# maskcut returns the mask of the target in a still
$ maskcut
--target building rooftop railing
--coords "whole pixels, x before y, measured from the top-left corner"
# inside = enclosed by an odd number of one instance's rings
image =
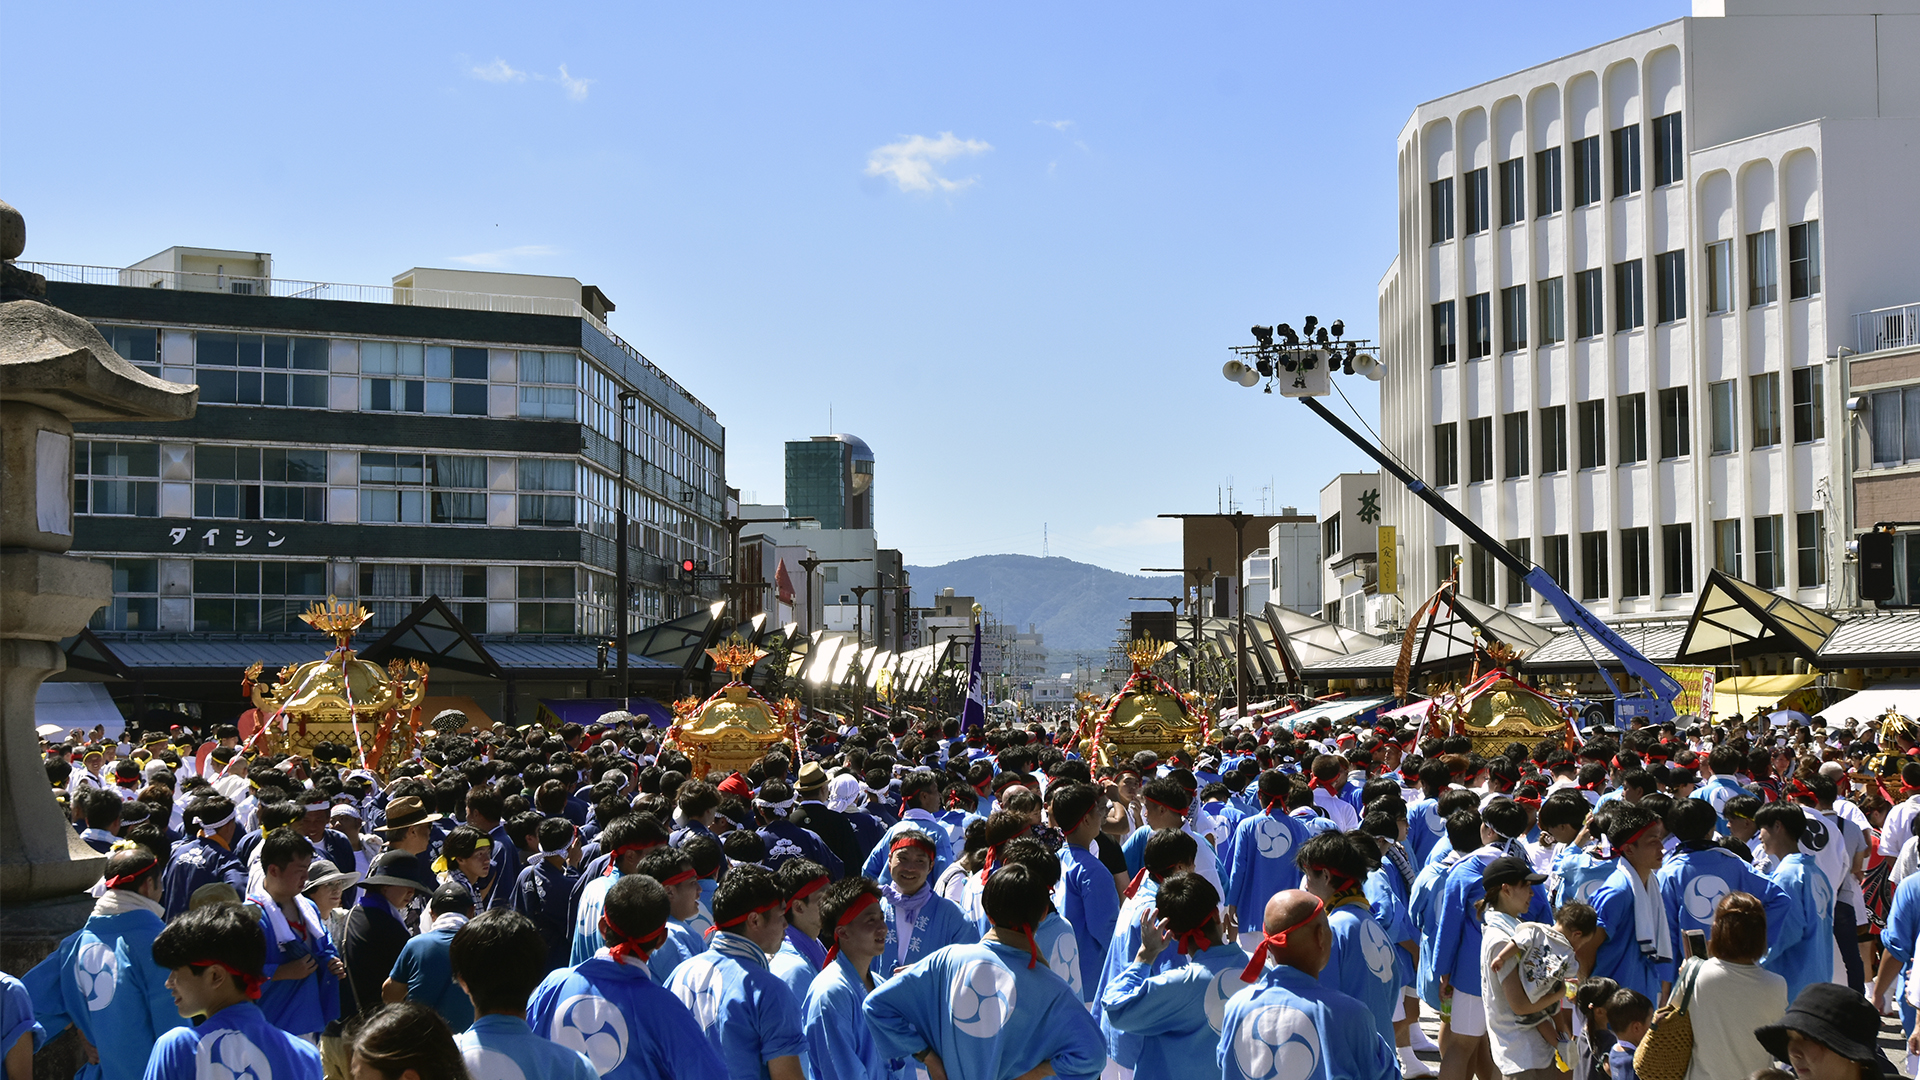
[[[1858,352],[1865,353],[1915,346],[1920,346],[1920,303],[1911,303],[1854,314]]]
[[[562,297],[527,296],[379,285],[352,284],[179,271],[122,268],[76,264],[22,261],[16,265],[56,282],[259,296],[293,299],[340,301],[583,318],[650,373],[686,399],[707,416],[717,420],[717,415],[576,300]]]

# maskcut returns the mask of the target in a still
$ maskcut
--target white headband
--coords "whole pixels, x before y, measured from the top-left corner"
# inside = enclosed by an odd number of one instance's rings
[[[199,828],[201,835],[206,836],[214,835],[219,829],[235,820],[236,811],[230,810],[227,816],[217,821],[211,822],[201,822]]]

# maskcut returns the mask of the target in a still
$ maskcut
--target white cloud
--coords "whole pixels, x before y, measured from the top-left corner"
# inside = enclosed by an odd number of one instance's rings
[[[496,57],[492,61],[482,64],[467,64],[467,74],[472,78],[493,83],[556,82],[572,101],[584,101],[588,96],[590,86],[596,79],[572,76],[566,64],[559,65],[557,77],[515,68],[502,58]]]
[[[577,101],[583,101],[587,98],[589,85],[596,80],[584,78],[578,78],[571,76],[565,64],[560,64],[559,69],[559,81],[570,99]]]
[[[918,134],[871,151],[864,171],[866,176],[890,178],[903,192],[957,191],[976,183],[976,178],[953,180],[940,175],[937,166],[958,157],[976,155],[992,150],[991,144],[978,140],[962,140],[950,132],[943,132],[936,140]]]
[[[450,261],[482,269],[504,269],[518,259],[551,256],[559,253],[559,249],[549,245],[523,245],[509,248],[449,257]]]
[[[1032,123],[1041,126],[1049,127],[1057,131],[1064,132],[1073,125],[1073,121],[1069,120],[1058,120],[1054,121],[1040,120],[1036,120]]]
[[[489,63],[470,66],[468,72],[470,76],[485,81],[500,83],[527,81],[528,76],[526,72],[514,68],[502,59],[497,57]]]

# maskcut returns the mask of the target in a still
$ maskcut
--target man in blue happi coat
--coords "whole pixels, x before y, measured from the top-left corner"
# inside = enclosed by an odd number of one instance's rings
[[[1599,922],[1595,935],[1579,949],[1584,968],[1593,976],[1612,978],[1623,988],[1634,989],[1656,1005],[1676,972],[1674,938],[1654,875],[1663,861],[1664,827],[1659,819],[1636,803],[1620,801],[1608,810],[1608,839],[1616,858],[1616,868],[1590,900]]]
[[[1061,914],[1074,930],[1082,1000],[1089,1003],[1096,1000],[1094,994],[1120,909],[1120,899],[1113,876],[1091,848],[1102,825],[1104,793],[1093,785],[1070,781],[1056,783],[1049,794],[1049,809],[1055,826],[1067,837],[1058,854],[1063,871],[1057,895]]]
[[[634,872],[643,854],[660,847],[665,843],[666,833],[650,815],[630,814],[613,820],[602,833],[602,841],[607,850],[606,861],[597,872],[590,865],[572,903],[575,912],[571,925],[570,963],[577,964],[592,956],[601,946],[598,924],[606,892],[621,875]]]
[[[1154,905],[1142,923],[1135,953],[1108,984],[1101,999],[1104,1027],[1136,1042],[1130,1067],[1138,1078],[1188,1076],[1216,1053],[1228,1001],[1248,985],[1242,980],[1249,956],[1226,933],[1218,917],[1219,894],[1203,876],[1179,871],[1160,883]],[[1161,963],[1161,957],[1170,951],[1180,959],[1176,964]]]
[[[707,951],[680,964],[667,987],[689,1009],[733,1079],[802,1080],[800,1056],[805,1047],[798,1004],[785,984],[768,969],[768,957],[783,946],[786,931],[785,894],[774,874],[752,865],[735,865],[716,891],[714,904],[715,926]]]
[[[1401,1076],[1401,1066],[1391,1047],[1372,1025],[1352,1022],[1365,1006],[1319,981],[1334,946],[1323,901],[1301,890],[1287,890],[1272,897],[1265,910],[1265,934],[1243,974],[1253,985],[1227,1001],[1214,1061],[1224,1080],[1269,1080],[1287,1063],[1313,1063],[1302,1076],[1389,1080]]]
[[[1835,888],[1811,857],[1800,850],[1806,827],[1804,812],[1796,803],[1784,802],[1765,805],[1754,816],[1765,851],[1779,862],[1770,878],[1789,898],[1778,939],[1771,936],[1773,912],[1769,912],[1770,948],[1760,961],[1760,966],[1785,978],[1790,1003],[1810,984],[1830,981],[1833,976],[1832,924]]]
[[[1130,895],[1125,897],[1095,990],[1095,1001],[1104,1003],[1109,987],[1122,970],[1135,963],[1148,927],[1155,920],[1156,900],[1162,883],[1175,874],[1193,870],[1193,856],[1198,842],[1188,833],[1175,829],[1160,829],[1146,843],[1145,864],[1130,884]],[[1103,1008],[1096,1011],[1111,1060],[1122,1069],[1132,1069],[1138,1066],[1143,1035],[1114,1027]],[[1187,963],[1185,951],[1157,949],[1145,975],[1149,978]]]
[[[1769,945],[1777,941],[1787,918],[1788,895],[1770,879],[1754,871],[1748,862],[1713,840],[1716,819],[1711,806],[1701,799],[1679,799],[1664,819],[1679,843],[1655,874],[1672,937],[1671,955],[1682,958],[1685,931],[1698,929],[1710,937],[1715,905],[1727,892],[1744,892],[1757,897],[1766,909]]]
[[[163,905],[165,919],[173,919],[186,911],[192,894],[204,885],[222,881],[232,886],[237,895],[245,895],[248,885],[246,868],[232,850],[237,827],[235,805],[223,795],[212,794],[202,798],[188,808],[187,815],[196,825],[196,837],[176,845],[163,872]]]
[[[270,1023],[255,1002],[264,978],[262,971],[267,945],[261,925],[238,904],[210,904],[182,915],[161,931],[152,944],[153,964],[170,972],[167,980],[181,1017],[205,1017],[198,1027],[179,1026],[162,1033],[146,1058],[145,1080],[198,1080],[210,1076],[270,1076],[277,1080],[321,1080],[323,1072],[318,1048]]]
[[[523,915],[506,907],[483,911],[456,932],[449,953],[454,979],[472,1001],[476,1020],[454,1039],[471,1076],[531,1080],[597,1080],[599,1075],[592,1061],[580,1050],[534,1032],[527,1019],[530,997],[545,975],[546,946],[536,927]],[[600,1031],[589,1031],[589,1038],[599,1036]]]
[[[313,856],[311,844],[291,828],[279,828],[268,834],[259,847],[259,862],[262,872],[261,888],[247,898],[261,909],[260,923],[268,941],[263,968],[267,980],[258,1006],[271,1024],[303,1037],[319,1035],[341,1012],[340,981],[347,972],[317,907],[302,893]]]
[[[993,927],[978,944],[946,946],[872,991],[862,1006],[878,1053],[889,1058],[913,1057],[953,1080],[1014,1080],[1044,1064],[1065,1080],[1093,1080],[1106,1065],[1104,1041],[1077,993],[1042,963],[1031,933],[1048,910],[1047,888],[1026,865],[1015,863],[992,871],[981,900]]]
[[[801,1003],[806,1047],[801,1060],[807,1080],[906,1080],[909,1071],[903,1059],[888,1059],[877,1050],[862,1008],[867,997],[880,980],[874,974],[884,955],[889,937],[880,888],[867,878],[858,875],[829,885],[821,899],[822,935],[831,942],[824,970],[814,979]]]
[[[154,963],[151,946],[164,927],[161,917],[161,861],[146,849],[131,845],[110,854],[105,874],[106,889],[85,925],[22,978],[33,1002],[32,1016],[51,1038],[72,1024],[98,1053],[101,1075],[108,1080],[139,1080],[148,1055],[159,1035],[184,1023],[165,984],[170,972]]]
[[[669,911],[664,939],[650,950],[648,961],[649,970],[657,984],[664,986],[676,967],[690,957],[706,950],[706,938],[693,930],[688,921],[698,915],[701,890],[697,872],[692,861],[686,854],[671,847],[659,847],[645,853],[637,863],[636,873],[651,878],[660,884],[668,897]]]
[[[954,859],[950,836],[935,815],[940,808],[941,782],[939,775],[927,770],[918,770],[908,775],[901,785],[902,801],[906,809],[898,821],[890,825],[871,849],[862,868],[864,874],[882,884],[890,880],[887,862],[893,841],[901,831],[910,830],[925,832],[934,838],[936,847],[935,862],[930,878],[936,881]]]
[[[1742,796],[1750,796],[1755,793],[1739,783],[1736,775],[1745,767],[1746,763],[1738,747],[1724,742],[1708,753],[1705,764],[1711,773],[1691,794],[1691,798],[1705,802],[1712,807],[1716,815],[1716,824],[1719,834],[1726,835],[1730,830],[1725,808],[1730,799]]]
[[[1297,854],[1305,889],[1327,904],[1332,946],[1328,962],[1319,975],[1322,982],[1360,1001],[1369,1011],[1375,1028],[1389,1045],[1396,1043],[1393,1021],[1400,985],[1393,960],[1393,947],[1383,926],[1375,918],[1363,888],[1370,867],[1371,842],[1358,834],[1330,833],[1311,838]]]
[[[568,922],[568,905],[577,876],[572,866],[578,857],[579,829],[566,817],[549,817],[542,822],[537,833],[539,850],[529,857],[517,881],[513,883],[508,906],[526,916],[538,927],[548,944],[550,970],[566,966],[570,958],[572,925]]]
[[[1292,780],[1284,773],[1269,770],[1258,777],[1258,792],[1263,811],[1243,819],[1235,829],[1230,867],[1226,875],[1226,902],[1230,933],[1237,929],[1243,946],[1260,938],[1265,902],[1273,894],[1299,886],[1300,874],[1293,855],[1311,834],[1305,825],[1287,814],[1286,806]]]
[[[527,1020],[532,1030],[559,1045],[584,1053],[601,1077],[616,1080],[650,1080],[668,1076],[681,1080],[726,1080],[726,1070],[685,1005],[650,977],[648,952],[665,940],[670,907],[666,890],[644,872],[621,877],[607,893],[601,916],[601,937],[606,944],[582,964],[550,973],[530,995]]]
[[[883,900],[882,909],[887,931],[886,949],[881,953],[875,974],[883,980],[946,945],[978,941],[979,932],[952,901],[934,892],[930,876],[937,852],[934,838],[921,830],[904,831],[893,840],[888,862],[890,881],[880,887]]]

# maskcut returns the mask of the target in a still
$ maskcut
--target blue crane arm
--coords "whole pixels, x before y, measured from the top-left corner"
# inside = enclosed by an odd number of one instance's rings
[[[1653,723],[1673,719],[1673,703],[1682,691],[1680,684],[1561,587],[1546,570],[1516,556],[1460,510],[1354,430],[1315,398],[1305,397],[1302,402],[1374,460],[1412,492],[1525,581],[1527,585],[1547,601],[1570,627],[1589,635],[1621,662],[1626,672],[1645,683],[1656,701]],[[1603,667],[1600,673],[1619,700],[1625,698]]]

